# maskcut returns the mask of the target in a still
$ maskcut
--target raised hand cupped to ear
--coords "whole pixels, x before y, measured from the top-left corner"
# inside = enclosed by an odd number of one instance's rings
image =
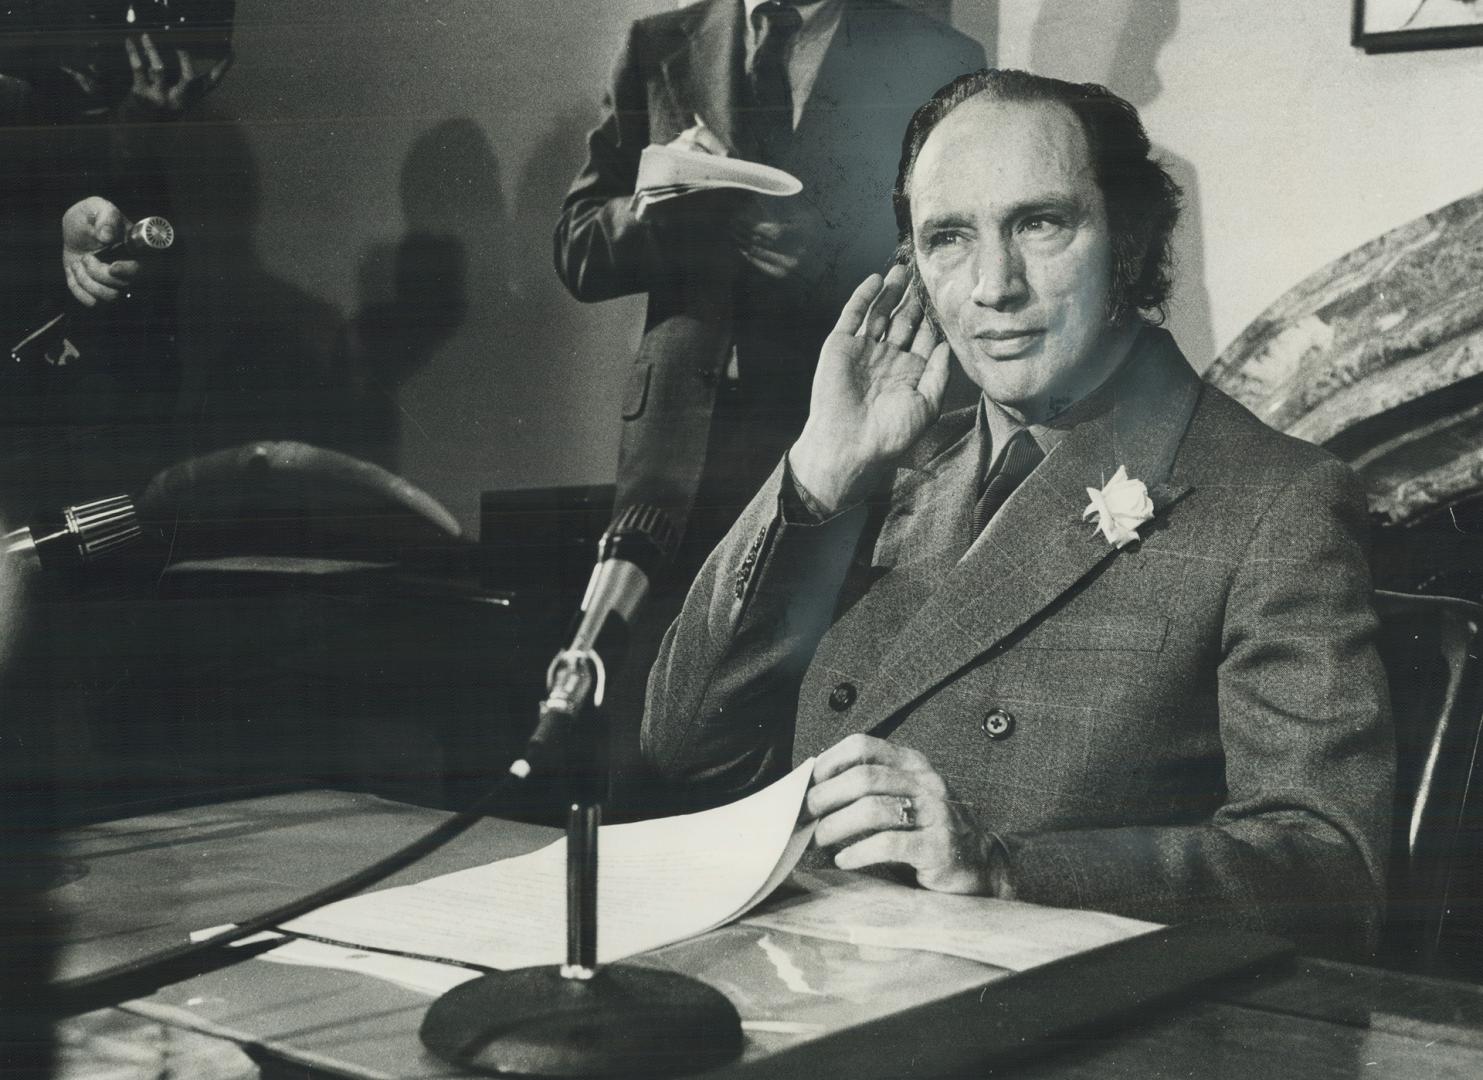
[[[908,289],[908,270],[897,265],[883,278],[874,274],[855,290],[821,352],[810,399],[810,413],[802,434],[788,454],[795,479],[824,507],[837,510],[864,497],[886,467],[916,442],[938,417],[947,383],[950,350],[925,314],[919,295]]]

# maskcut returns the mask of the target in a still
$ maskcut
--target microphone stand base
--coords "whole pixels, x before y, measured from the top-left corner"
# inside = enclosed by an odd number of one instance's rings
[[[739,1056],[743,1043],[740,1018],[732,1002],[711,986],[678,973],[633,966],[601,967],[590,979],[565,978],[557,967],[538,967],[491,973],[453,988],[431,1005],[419,1030],[423,1044],[444,1060],[485,1073],[534,1077],[673,1076],[714,1068]]]

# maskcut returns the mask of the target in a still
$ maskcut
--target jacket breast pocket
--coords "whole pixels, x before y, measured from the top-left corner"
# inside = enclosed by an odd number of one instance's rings
[[[1102,651],[1157,652],[1162,650],[1168,634],[1169,618],[1157,616],[1091,616],[1079,618],[1064,617],[1049,619],[1014,644],[1013,648],[1071,651]]]
[[[626,421],[634,420],[642,416],[647,404],[653,364],[649,363],[639,363],[634,366],[628,378],[622,405],[622,419]]]

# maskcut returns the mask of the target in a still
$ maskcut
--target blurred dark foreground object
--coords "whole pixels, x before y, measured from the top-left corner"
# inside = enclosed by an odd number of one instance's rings
[[[462,805],[514,759],[533,725],[549,651],[533,647],[530,603],[480,581],[481,553],[445,508],[408,481],[347,455],[295,442],[256,442],[189,460],[158,474],[137,501],[150,557],[128,558],[76,575],[75,587],[54,589],[37,614],[22,678],[60,736],[64,816],[73,821],[115,816],[144,806],[200,800],[203,792],[303,781],[453,809]],[[545,793],[532,791],[529,803],[498,808],[506,816],[545,817]]]
[[[180,52],[187,53],[205,67],[230,52],[237,0],[17,0],[0,5],[0,73],[23,79],[53,99],[56,112],[84,113],[90,107],[117,105],[134,81],[124,42],[149,33],[158,49],[166,78],[172,83],[180,78]]]
[[[255,442],[193,458],[158,473],[139,499],[142,520],[158,529],[172,549],[171,563],[214,557],[260,555],[389,562],[404,561],[454,545],[462,537],[459,523],[442,505],[413,484],[375,465],[338,452],[296,441]]]
[[[1425,975],[1483,981],[1483,756],[1479,756],[1483,738],[1483,656],[1483,606],[1452,598],[1380,591],[1375,598],[1380,621],[1379,650],[1389,678],[1397,741],[1397,768],[1387,918],[1377,959],[1385,965]]]

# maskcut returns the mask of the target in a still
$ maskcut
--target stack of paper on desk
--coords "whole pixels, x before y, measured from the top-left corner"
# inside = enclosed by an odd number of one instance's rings
[[[601,828],[599,841],[598,954],[601,962],[609,962],[696,935],[737,918],[766,897],[793,869],[812,835],[812,825],[797,825],[813,765],[811,758],[775,784],[735,803],[706,812]],[[345,943],[503,969],[559,963],[565,959],[565,839],[529,854],[332,904],[284,925],[286,931]]]
[[[786,171],[755,162],[663,145],[650,145],[642,151],[635,193],[635,212],[640,217],[655,203],[695,192],[728,188],[750,191],[769,196],[793,196],[802,190],[802,182]]]

